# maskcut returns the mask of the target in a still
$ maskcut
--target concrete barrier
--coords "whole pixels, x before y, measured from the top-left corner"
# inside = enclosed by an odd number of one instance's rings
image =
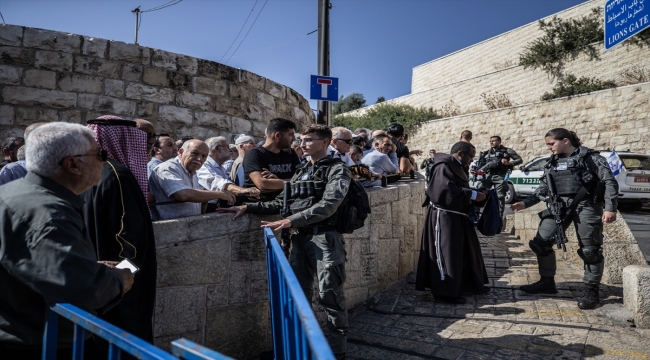
[[[171,340],[183,337],[235,358],[244,359],[255,357],[261,352],[271,349],[271,338],[265,253],[260,220],[275,220],[278,216],[245,215],[233,222],[231,214],[212,214],[154,222],[157,246],[158,272],[157,296],[154,318],[155,345],[165,348]],[[346,264],[347,279],[345,288],[347,304],[350,309],[362,303],[415,269],[423,224],[424,179],[420,176],[415,180],[400,182],[388,186],[367,189],[373,211],[362,229],[344,236],[348,260]],[[313,301],[317,317],[323,322],[325,315]]]
[[[635,325],[639,328],[646,329],[650,328],[650,265],[632,265],[624,268],[622,277],[623,279],[624,301],[624,305],[633,315]]]

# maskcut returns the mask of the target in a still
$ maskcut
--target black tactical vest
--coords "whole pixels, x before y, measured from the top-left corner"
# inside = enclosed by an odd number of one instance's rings
[[[315,166],[310,167],[306,164],[297,170],[297,179],[291,183],[291,192],[289,195],[291,212],[294,214],[309,208],[322,199],[326,184],[326,177],[330,167],[336,162],[340,162],[342,160],[328,157],[318,161]]]
[[[488,162],[494,160],[496,164],[488,169],[490,171],[494,173],[507,171],[509,167],[501,162],[501,158],[502,159],[510,160],[510,155],[507,151],[507,148],[503,146],[499,146],[498,148],[488,150],[485,157]]]
[[[550,174],[555,184],[557,194],[561,196],[575,196],[583,186],[590,192],[595,183],[595,178],[590,172],[585,160],[586,155],[594,152],[584,147],[579,147],[579,152],[569,157],[560,158],[552,156],[547,167],[549,167]]]

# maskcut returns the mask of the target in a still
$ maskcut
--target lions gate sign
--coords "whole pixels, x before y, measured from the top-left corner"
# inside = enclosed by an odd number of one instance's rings
[[[608,0],[605,5],[604,20],[604,40],[605,50],[609,49],[614,46],[635,35],[650,26],[650,6],[646,8],[646,1],[650,4],[650,0]]]

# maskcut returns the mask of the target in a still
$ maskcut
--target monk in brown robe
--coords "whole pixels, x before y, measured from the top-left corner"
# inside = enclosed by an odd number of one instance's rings
[[[470,164],[476,153],[475,147],[468,142],[458,142],[451,147],[451,154],[435,153],[434,163],[430,171],[428,185],[426,190],[427,198],[425,204],[427,211],[424,224],[420,254],[418,264],[415,290],[430,289],[435,299],[455,304],[465,303],[466,299],[460,296],[460,292],[470,292],[480,294],[488,293],[490,289],[484,286],[488,281],[479,241],[474,226],[467,213],[474,210],[474,201],[480,202],[486,199],[486,193],[469,188],[468,178],[463,168]]]

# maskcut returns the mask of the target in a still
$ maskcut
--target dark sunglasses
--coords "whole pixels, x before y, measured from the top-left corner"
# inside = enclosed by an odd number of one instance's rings
[[[341,141],[349,145],[353,143],[353,139],[345,139],[337,138],[338,141]]]
[[[94,156],[98,156],[102,162],[106,162],[108,158],[108,152],[102,149],[96,154],[84,154],[74,155],[70,157],[77,157]],[[62,164],[65,158],[60,161],[59,161],[58,165],[62,165]]]

